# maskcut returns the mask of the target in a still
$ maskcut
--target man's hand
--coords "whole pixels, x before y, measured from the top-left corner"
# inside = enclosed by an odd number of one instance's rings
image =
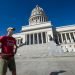
[[[0,53],[0,58],[5,58],[9,55],[7,54]]]

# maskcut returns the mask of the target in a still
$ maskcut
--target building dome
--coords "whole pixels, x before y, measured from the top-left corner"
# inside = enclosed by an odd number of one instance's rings
[[[42,8],[37,5],[36,6],[33,10],[32,9],[31,15],[29,19],[29,24],[32,25],[38,24],[44,22],[48,21],[48,19],[44,12]]]
[[[37,5],[32,11],[31,16],[42,15],[44,15],[44,12],[42,8],[41,8]]]

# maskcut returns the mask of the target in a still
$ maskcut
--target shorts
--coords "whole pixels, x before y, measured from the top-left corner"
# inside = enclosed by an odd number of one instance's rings
[[[7,69],[8,67],[11,72],[13,71],[16,71],[16,67],[14,57],[12,59],[8,60],[0,58],[0,75],[2,75],[2,74],[7,72]]]

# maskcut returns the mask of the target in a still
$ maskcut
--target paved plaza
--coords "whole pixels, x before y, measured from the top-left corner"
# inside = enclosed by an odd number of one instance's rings
[[[20,55],[17,59],[16,57],[17,72],[17,75],[75,75],[75,57],[58,57],[44,58],[21,58],[21,56]],[[9,73],[9,69],[7,75],[12,75]]]

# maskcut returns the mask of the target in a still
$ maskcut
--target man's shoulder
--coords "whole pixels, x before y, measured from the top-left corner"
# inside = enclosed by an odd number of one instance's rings
[[[10,39],[8,38],[15,40],[15,41],[17,40],[13,37],[5,36],[0,36],[0,39]]]
[[[6,41],[6,36],[0,36],[0,41],[1,43],[5,41]]]
[[[3,39],[7,37],[8,36],[0,36],[0,39]]]

